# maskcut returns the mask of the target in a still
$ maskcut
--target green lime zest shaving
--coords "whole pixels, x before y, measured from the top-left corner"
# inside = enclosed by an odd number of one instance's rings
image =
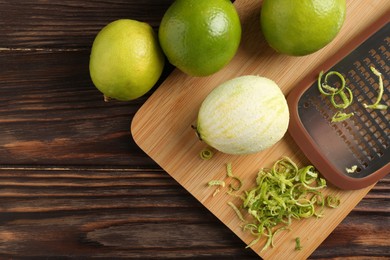
[[[228,204],[235,212],[239,219],[243,222],[245,222],[245,220],[241,212],[240,211],[233,202],[228,202]]]
[[[351,166],[350,168],[346,168],[346,172],[349,173],[355,173],[358,168],[358,166],[356,165]]]
[[[228,177],[233,177],[232,167],[232,163],[230,162],[226,164],[226,173]]]
[[[311,190],[315,189],[313,190],[321,189],[326,187],[326,183],[325,179],[319,177],[319,174],[314,167],[315,166],[310,165],[303,168],[299,169],[298,174],[299,172],[299,178],[301,182],[301,183],[306,189]],[[315,182],[318,184],[315,186],[311,185]]]
[[[376,102],[370,105],[368,105],[364,103],[363,105],[365,108],[374,109],[387,109],[388,106],[383,104],[379,104],[382,98],[384,90],[382,75],[380,72],[373,67],[371,66],[370,68],[373,73],[378,77],[379,81],[379,88],[377,97]]]
[[[225,187],[225,182],[222,180],[211,180],[208,182],[208,186],[220,186]]]
[[[276,239],[274,239],[277,234],[282,231],[286,230],[290,231],[290,228],[289,228],[285,226],[283,227],[282,227],[273,232],[272,237],[271,243],[271,247],[274,247],[274,240]]]
[[[214,154],[212,150],[210,148],[206,148],[202,150],[199,155],[200,155],[200,158],[204,160],[208,160],[212,158]]]
[[[211,180],[208,182],[208,186],[216,186],[225,187],[226,184],[225,183],[223,180]],[[215,196],[220,192],[220,188],[218,187],[214,192],[212,196],[214,197]]]
[[[232,163],[230,162],[226,164],[226,172],[227,176],[233,179],[237,182],[237,184],[236,186],[232,185],[232,183],[229,184],[230,190],[230,192],[234,191],[238,191],[242,186],[243,183],[242,180],[234,175],[232,169]]]
[[[236,191],[240,190],[240,189],[242,186],[242,180],[239,178],[235,176],[234,176],[231,178],[237,181],[237,185],[235,186],[233,186],[231,182],[229,185],[229,186],[231,190],[232,191]]]
[[[344,91],[344,90],[340,92],[337,94],[332,94],[331,97],[331,102],[334,107],[337,108],[345,109],[352,104],[353,100],[353,94],[350,88],[346,87],[345,90],[347,90],[349,97],[349,99],[347,96]],[[340,104],[336,103],[335,98],[336,95],[339,95],[342,101]]]
[[[340,199],[337,197],[329,195],[329,196],[326,197],[326,203],[327,207],[334,208],[335,208],[339,207],[340,203]]]
[[[259,170],[256,179],[256,186],[250,189],[243,191],[243,195],[238,197],[242,200],[242,204],[239,208],[247,212],[246,219],[242,228],[257,237],[246,246],[250,247],[259,242],[262,237],[266,237],[266,241],[262,249],[263,250],[274,246],[274,238],[277,233],[288,229],[294,219],[300,219],[312,217],[322,217],[325,200],[321,190],[326,187],[326,183],[325,179],[321,178],[317,170],[311,165],[299,168],[289,157],[284,157],[275,162],[271,168],[263,168]]]
[[[330,71],[325,75],[323,84],[322,82],[321,84],[323,73],[325,72],[321,71],[318,78],[318,88],[320,92],[324,95],[329,96],[333,95],[338,94],[345,88],[345,79],[343,75],[336,71]],[[335,75],[340,78],[341,82],[341,84],[340,88],[335,88],[328,85],[328,77],[332,75]]]
[[[301,250],[302,248],[300,241],[300,239],[298,236],[295,240],[296,243],[295,250]]]
[[[349,113],[345,113],[340,111],[337,111],[333,116],[331,120],[331,122],[340,122],[345,120],[353,116],[354,114],[353,112]]]

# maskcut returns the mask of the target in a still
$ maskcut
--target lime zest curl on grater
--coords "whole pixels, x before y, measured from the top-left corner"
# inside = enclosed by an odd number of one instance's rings
[[[338,109],[346,109],[352,104],[353,100],[353,94],[350,88],[345,86],[346,82],[344,76],[340,73],[336,71],[330,71],[326,74],[324,78],[324,82],[322,82],[323,71],[321,71],[318,78],[317,82],[318,84],[318,88],[321,94],[325,95],[330,97],[330,101],[333,106]],[[336,122],[340,122],[345,120],[353,116],[354,114],[353,112],[349,113],[345,113],[338,110],[333,116],[331,120],[332,123]],[[328,85],[328,78],[332,75],[336,75],[340,80],[341,84],[340,88],[332,87]],[[339,96],[342,102],[343,103],[336,103],[335,98],[337,96]],[[347,96],[344,91],[345,90],[348,92],[349,98]]]
[[[388,107],[387,105],[381,104],[380,103],[381,100],[383,95],[384,89],[382,75],[382,73],[381,73],[373,67],[371,66],[370,68],[373,73],[378,77],[379,81],[378,85],[379,85],[378,93],[377,97],[376,102],[370,105],[368,105],[365,103],[362,105],[366,108],[373,109],[387,109]]]
[[[325,95],[330,97],[330,101],[334,108],[341,109],[334,114],[331,120],[332,123],[336,122],[340,122],[345,120],[353,116],[354,114],[353,112],[349,113],[346,113],[341,110],[348,108],[352,104],[353,100],[353,94],[350,88],[345,86],[346,82],[344,76],[340,73],[336,71],[330,71],[325,75],[323,83],[322,80],[324,73],[325,72],[321,71],[318,78],[317,82],[318,88],[321,94]],[[371,71],[379,78],[378,88],[379,86],[378,93],[376,100],[373,104],[368,105],[365,103],[363,103],[364,108],[369,109],[387,109],[389,106],[379,103],[382,99],[384,90],[382,74],[376,69],[372,66],[370,66]],[[341,86],[338,88],[328,85],[328,78],[332,75],[336,75],[340,80]],[[339,96],[341,103],[337,103],[335,99],[336,96]]]

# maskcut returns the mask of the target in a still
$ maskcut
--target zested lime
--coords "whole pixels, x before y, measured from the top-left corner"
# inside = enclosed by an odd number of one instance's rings
[[[229,80],[215,88],[204,100],[199,110],[196,129],[200,139],[212,147],[222,152],[229,154],[246,154],[257,153],[270,147],[280,140],[286,133],[289,121],[289,112],[286,100],[282,92],[276,83],[268,78],[251,75],[239,77]]]

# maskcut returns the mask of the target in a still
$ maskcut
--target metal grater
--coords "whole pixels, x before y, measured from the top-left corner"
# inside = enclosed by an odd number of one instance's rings
[[[287,98],[289,105],[291,116],[289,131],[296,142],[308,158],[327,180],[336,186],[343,189],[359,189],[371,185],[390,172],[390,117],[389,108],[385,110],[366,109],[362,103],[370,104],[376,101],[379,79],[370,69],[371,65],[382,73],[384,92],[381,103],[390,106],[390,31],[389,12],[357,38],[304,79],[299,85],[294,88]],[[317,81],[320,71],[337,71],[343,75],[346,80],[346,84],[352,91],[355,100],[344,112],[354,112],[354,116],[341,122],[331,123],[331,117],[338,111],[331,103],[328,97],[321,94],[318,89]]]

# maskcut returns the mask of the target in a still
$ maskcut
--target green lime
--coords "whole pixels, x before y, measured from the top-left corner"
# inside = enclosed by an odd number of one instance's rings
[[[324,47],[334,39],[340,30],[345,19],[346,7],[346,0],[300,0],[296,1],[290,0],[264,0],[261,9],[261,28],[266,40],[272,48],[281,53],[296,56],[301,56],[313,53]]]
[[[159,28],[159,38],[161,46],[170,63],[189,75],[194,76],[205,76],[213,74],[223,68],[234,56],[238,48],[241,38],[241,26],[238,14],[233,4],[228,0],[176,0],[168,9],[164,15]]]
[[[103,28],[96,37],[93,43],[90,58],[89,68],[91,78],[95,86],[107,97],[124,101],[136,99],[149,91],[155,84],[161,75],[164,65],[164,55],[159,45],[157,35],[149,24],[137,21],[126,19],[121,19],[110,23]]]

